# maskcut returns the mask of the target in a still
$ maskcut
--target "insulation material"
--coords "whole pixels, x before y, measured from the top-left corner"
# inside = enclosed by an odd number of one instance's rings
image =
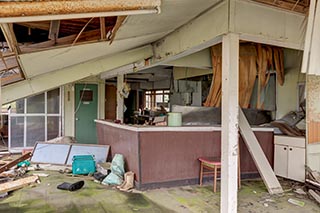
[[[255,84],[256,78],[258,75],[258,87],[257,100],[258,98],[256,109],[264,109],[264,94],[270,78],[270,71],[275,70],[277,74],[277,80],[280,85],[284,85],[284,58],[283,49],[281,48],[269,46],[263,46],[260,44],[241,44],[239,52],[239,103],[242,108],[249,108],[251,98]],[[222,69],[221,65],[222,57],[222,53],[221,44],[211,47],[211,51],[213,70],[213,78],[208,96],[204,104],[203,105],[207,107],[221,107],[221,83]]]

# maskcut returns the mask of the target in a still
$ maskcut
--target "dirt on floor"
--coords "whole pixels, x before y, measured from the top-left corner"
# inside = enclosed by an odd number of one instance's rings
[[[220,192],[213,193],[211,183],[201,187],[197,185],[189,186],[156,189],[144,191],[123,192],[118,190],[114,187],[101,185],[93,181],[91,177],[75,177],[57,172],[51,171],[41,171],[41,173],[48,173],[49,177],[41,177],[41,183],[32,185],[10,193],[7,197],[0,199],[0,212],[29,212],[33,213],[40,212],[92,212],[96,213],[103,212],[169,212],[220,212]],[[280,181],[286,193],[270,196],[261,180],[243,180],[241,189],[238,194],[238,212],[291,212],[320,212],[320,208],[316,202],[308,198],[308,195],[300,195],[294,192],[295,189],[304,187],[292,181]],[[85,181],[84,187],[77,191],[72,192],[57,189],[57,185],[66,182],[72,183],[81,180]],[[288,202],[289,198],[302,203],[305,205],[302,207]],[[33,174],[30,171],[28,175]]]

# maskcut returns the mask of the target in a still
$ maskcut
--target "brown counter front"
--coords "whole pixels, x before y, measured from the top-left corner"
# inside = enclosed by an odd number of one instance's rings
[[[99,144],[107,144],[111,146],[111,155],[118,153],[123,154],[126,160],[127,169],[133,171],[136,175],[136,186],[141,189],[163,186],[169,186],[187,184],[194,184],[198,182],[199,172],[199,163],[197,159],[202,156],[206,156],[221,157],[221,134],[220,127],[134,127],[112,123],[105,121],[97,121],[98,141]],[[254,129],[259,142],[271,165],[273,168],[273,153],[274,149],[273,136],[273,129]],[[242,178],[248,177],[253,175],[257,176],[258,172],[256,167],[241,137],[240,140],[240,161]]]

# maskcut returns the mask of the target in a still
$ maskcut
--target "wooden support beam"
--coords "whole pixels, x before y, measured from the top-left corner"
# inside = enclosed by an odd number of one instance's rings
[[[124,99],[120,94],[121,91],[123,87],[124,79],[124,75],[122,74],[117,76],[117,106],[116,110],[117,110],[116,116],[117,120],[120,120],[122,124],[123,121],[124,107]]]
[[[39,179],[39,177],[37,176],[30,176],[28,177],[16,180],[11,182],[7,182],[2,184],[0,184],[0,194],[7,192],[13,191],[24,187],[29,185],[29,184],[37,182]]]
[[[112,43],[115,38],[117,32],[125,20],[126,20],[127,16],[118,16],[117,19],[116,23],[113,29],[112,30],[111,35],[109,39],[110,39],[110,44],[112,44]]]
[[[238,184],[237,180],[238,164],[238,139],[239,141],[238,132],[238,113],[239,109],[238,98],[239,92],[238,88],[239,74],[239,35],[230,33],[223,36],[222,41],[222,118],[221,147],[222,158],[221,179],[221,202],[220,213],[237,213],[237,194]]]
[[[262,149],[259,144],[259,143],[250,126],[242,110],[240,108],[239,113],[239,124],[240,132],[248,149],[263,180],[270,194],[274,194],[283,193],[283,190],[268,161]]]
[[[101,36],[101,40],[106,40],[106,32],[105,21],[105,17],[100,17],[100,26]]]
[[[52,40],[56,41],[58,38],[60,26],[60,20],[53,20],[50,22],[50,26],[48,38],[51,40]]]
[[[8,45],[11,51],[17,53],[15,54],[19,54],[20,53],[20,49],[19,49],[18,45],[13,29],[13,24],[11,24],[2,23],[0,26],[4,35]]]

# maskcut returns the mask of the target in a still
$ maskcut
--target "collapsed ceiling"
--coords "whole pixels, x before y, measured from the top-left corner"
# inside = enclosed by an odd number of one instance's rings
[[[0,73],[2,85],[6,85],[18,81],[25,79],[24,71],[24,67],[19,65],[21,61],[20,57],[30,53],[62,47],[71,47],[75,45],[107,41],[112,42],[116,34],[118,39],[135,39],[143,36],[147,36],[143,41],[135,43],[137,46],[153,42],[170,33],[219,2],[220,1],[207,1],[203,0],[197,1],[169,1],[171,0],[162,1],[161,10],[161,14],[153,15],[137,15],[128,17],[124,15],[110,16],[101,16],[102,9],[108,12],[123,9],[133,10],[159,8],[160,4],[160,0],[130,1],[121,0],[120,2],[101,0],[103,1],[91,0],[82,1],[74,0],[63,0],[53,1],[45,0],[43,1],[12,1],[0,2],[0,23],[2,31],[0,31]],[[301,13],[307,13],[309,4],[309,0],[254,0],[257,2]],[[21,18],[22,22],[8,23],[8,18]],[[74,18],[62,19],[58,19],[71,14],[75,14]],[[92,13],[92,16],[81,16],[82,13],[88,13]],[[122,4],[122,8],[115,7],[111,4],[118,5]],[[74,9],[70,10],[70,4],[74,4]],[[84,2],[90,3],[83,8]],[[52,6],[55,1],[56,9]],[[50,9],[44,14],[45,9]]]

